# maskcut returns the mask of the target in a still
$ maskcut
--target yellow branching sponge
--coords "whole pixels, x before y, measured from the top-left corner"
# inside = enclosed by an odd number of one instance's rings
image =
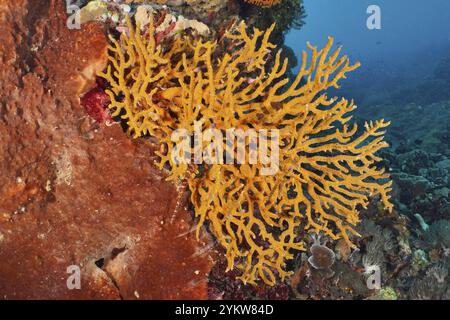
[[[353,247],[351,236],[357,234],[353,227],[359,223],[358,210],[367,207],[370,196],[378,195],[387,209],[392,209],[388,194],[392,188],[389,176],[375,164],[380,160],[374,153],[388,145],[383,141],[384,129],[389,124],[383,120],[367,123],[362,133],[358,134],[356,124],[350,124],[354,104],[346,99],[328,98],[325,92],[330,87],[339,88],[338,81],[360,64],[351,65],[346,56],[339,57],[340,49],[332,50],[332,37],[321,51],[310,45],[311,55],[309,62],[306,51],[302,55],[302,63],[299,73],[292,82],[286,78],[287,61],[282,61],[280,52],[272,56],[275,46],[268,41],[272,28],[264,32],[256,29],[249,33],[244,23],[226,34],[219,45],[215,42],[192,39],[188,37],[157,43],[153,26],[143,35],[129,23],[129,37],[123,33],[119,41],[113,39],[110,48],[110,63],[105,73],[101,74],[110,84],[111,109],[115,117],[119,115],[128,123],[130,133],[136,138],[148,134],[158,138],[162,145],[160,166],[170,169],[169,179],[186,179],[189,185],[195,214],[199,221],[197,234],[205,224],[225,250],[229,269],[238,268],[243,272],[240,278],[243,282],[255,284],[259,278],[269,285],[289,275],[285,267],[286,261],[293,258],[294,250],[305,250],[304,239],[308,233],[323,233],[334,239],[342,238]],[[266,164],[209,164],[181,163],[172,159],[171,154],[177,151],[171,135],[178,129],[183,129],[190,135],[194,135],[199,122],[201,131],[211,128],[222,130],[230,128],[264,130],[278,129],[279,154],[278,169],[273,175],[261,174]],[[225,152],[232,153],[236,150],[224,145]]]
[[[278,4],[282,2],[282,0],[245,0],[246,2],[263,7],[269,7]]]

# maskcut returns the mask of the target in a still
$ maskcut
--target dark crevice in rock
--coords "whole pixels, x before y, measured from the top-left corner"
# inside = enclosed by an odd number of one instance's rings
[[[25,52],[25,57],[24,61],[29,68],[33,70],[36,65],[35,57],[34,53],[32,53],[36,44],[35,42],[40,42],[40,46],[45,39],[45,28],[39,28],[42,24],[41,20],[46,18],[50,9],[50,1],[43,1],[37,8],[31,1],[28,3],[27,14],[24,20],[29,32],[25,35],[24,39],[25,39],[24,44],[27,49]]]
[[[33,1],[27,3],[27,11],[26,15],[23,19],[24,29],[17,22],[13,22],[16,29],[22,31],[16,36],[17,42],[17,50],[19,65],[22,77],[33,70],[36,66],[35,47],[35,43],[36,38],[40,38],[40,41],[43,41],[44,37],[42,31],[38,28],[40,20],[44,19],[48,14],[50,3],[46,1],[42,2],[37,8]],[[21,79],[20,83],[23,88],[23,82]],[[40,32],[42,34],[36,35]]]
[[[124,300],[121,290],[116,280],[113,275],[109,272],[108,272],[106,267],[105,258],[100,258],[94,262],[95,264],[108,278],[117,291],[118,297],[119,295],[120,300]]]
[[[105,273],[105,274],[110,280],[113,285],[117,290],[117,292],[119,296],[120,300],[124,300],[124,298],[121,292],[121,290],[116,280],[113,275],[104,269],[101,270]]]
[[[104,273],[109,279],[113,285],[117,290],[117,292],[121,300],[125,300],[122,294],[121,289],[115,277],[112,273],[108,271],[108,264],[115,259],[119,255],[125,252],[128,248],[125,246],[121,247],[114,247],[111,251],[109,256],[105,258],[105,257],[100,258],[96,260],[94,262],[96,266],[104,272]]]
[[[101,258],[95,261],[95,265],[99,268],[103,270],[105,259],[103,258]]]
[[[126,251],[127,249],[127,247],[125,246],[118,248],[113,248],[113,250],[111,252],[111,260],[113,260],[120,254]]]

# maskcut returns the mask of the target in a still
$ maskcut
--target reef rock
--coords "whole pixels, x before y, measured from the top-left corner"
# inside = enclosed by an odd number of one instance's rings
[[[95,73],[106,64],[106,38],[100,25],[84,25],[82,30],[69,30],[66,26],[65,1],[54,0],[42,2],[28,0],[2,1],[0,16],[2,27],[0,40],[5,49],[0,54],[0,295],[4,299],[30,298],[39,299],[74,299],[78,298],[117,299],[174,299],[207,298],[207,279],[211,266],[209,237],[198,242],[192,232],[191,213],[185,208],[186,196],[183,187],[166,182],[162,173],[153,166],[155,145],[141,140],[133,141],[126,136],[119,125],[107,127],[90,118],[80,104],[80,95],[92,88],[95,83]],[[77,268],[80,270],[81,284],[80,290],[67,285]]]

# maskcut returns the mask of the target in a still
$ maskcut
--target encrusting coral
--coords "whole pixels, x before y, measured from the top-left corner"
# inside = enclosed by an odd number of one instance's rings
[[[161,141],[160,168],[169,168],[169,180],[187,180],[198,223],[197,235],[205,224],[226,252],[229,270],[237,268],[242,271],[240,278],[243,282],[254,284],[260,279],[270,285],[287,276],[286,261],[293,258],[294,250],[305,250],[305,233],[327,234],[332,239],[343,239],[352,246],[351,235],[358,235],[353,227],[359,223],[358,210],[368,206],[368,197],[378,195],[387,209],[392,209],[388,194],[392,188],[385,170],[376,166],[379,159],[374,153],[388,145],[383,140],[384,128],[390,124],[383,120],[367,123],[362,134],[357,136],[357,124],[350,125],[351,113],[355,108],[354,104],[346,99],[328,98],[325,92],[329,87],[339,88],[338,82],[349,72],[357,68],[360,64],[350,65],[347,56],[339,57],[340,48],[332,52],[333,38],[320,50],[310,45],[311,57],[308,64],[307,53],[303,51],[300,71],[292,83],[286,78],[287,60],[282,61],[280,52],[273,55],[274,46],[268,40],[273,27],[264,32],[256,29],[249,33],[244,23],[226,33],[218,43],[185,36],[157,41],[153,21],[143,35],[128,20],[129,34],[122,34],[119,40],[111,39],[109,65],[106,72],[101,74],[109,83],[110,108],[114,117],[120,116],[135,139],[150,134]],[[277,138],[279,143],[278,171],[268,175],[261,173],[268,167],[260,162],[256,164],[186,163],[176,161],[171,155],[178,150],[171,134],[181,129],[193,136],[199,124],[201,132],[213,128],[223,131],[230,129],[278,130],[278,135],[266,139]],[[234,154],[236,149],[224,143],[225,154]],[[268,59],[274,59],[269,68]],[[205,147],[211,142],[203,141]],[[270,146],[271,153],[276,149]]]

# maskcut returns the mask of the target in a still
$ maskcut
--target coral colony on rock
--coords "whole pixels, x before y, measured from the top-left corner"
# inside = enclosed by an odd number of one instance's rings
[[[24,63],[37,77],[16,82],[36,88],[37,100],[53,99],[56,110],[64,105],[70,112],[64,121],[38,118],[46,114],[39,109],[29,114],[5,106],[5,124],[13,113],[38,124],[38,137],[45,123],[59,123],[68,136],[81,141],[71,149],[64,140],[38,152],[50,167],[33,164],[27,171],[1,166],[5,186],[0,195],[0,265],[0,294],[6,298],[209,299],[381,299],[450,299],[450,125],[450,108],[450,98],[440,91],[450,80],[450,51],[436,63],[432,75],[391,90],[387,87],[368,88],[370,74],[363,63],[344,54],[348,49],[330,33],[322,46],[287,44],[286,35],[301,34],[308,25],[307,7],[302,0],[79,0],[78,9],[72,17],[64,1],[53,0],[42,13],[34,39],[47,33],[50,40],[63,38],[61,22],[75,38],[51,42],[51,47],[36,44],[37,56]],[[40,286],[28,288],[10,266],[32,263],[27,253],[13,259],[13,223],[20,225],[24,219],[36,219],[36,224],[67,231],[67,237],[79,244],[66,250],[72,260],[66,264],[80,268],[84,278],[78,295]],[[76,190],[91,187],[101,193],[96,201],[85,195],[77,199],[77,208],[89,208],[88,225],[63,219],[69,224],[55,225],[53,216]],[[99,48],[80,59],[84,67],[68,65],[69,75],[52,67],[50,52],[71,52],[60,43],[75,44],[81,58],[81,37],[87,34],[86,47]],[[42,233],[39,228],[28,231],[52,248],[66,241],[65,234]],[[181,314],[207,314],[209,310],[182,305]],[[70,90],[61,89],[57,83],[60,75],[73,80]],[[62,255],[56,264],[50,262],[56,278],[65,267]],[[106,205],[120,214],[112,222],[102,214]],[[92,228],[103,229],[91,243],[76,237],[90,238]],[[8,99],[18,102],[28,89],[22,89]],[[416,88],[435,90],[440,94],[419,95]],[[13,139],[22,129],[4,129]],[[352,93],[363,101],[358,111]],[[29,248],[41,248],[41,244],[23,242]],[[22,9],[8,5],[0,10],[18,11]],[[46,18],[56,28],[45,29]],[[20,159],[20,168],[26,167],[27,159]],[[6,172],[19,172],[11,180]]]
[[[218,43],[180,37],[165,39],[168,43],[166,48],[157,42],[153,16],[150,11],[149,27],[144,36],[127,21],[128,35],[122,33],[119,42],[113,39],[109,58],[111,62],[105,74],[100,74],[110,86],[106,91],[111,99],[112,116],[123,120],[134,138],[147,135],[158,138],[162,145],[159,166],[170,170],[169,179],[187,179],[195,214],[199,219],[197,237],[205,223],[226,252],[229,270],[236,268],[241,269],[243,282],[255,284],[259,278],[271,286],[276,283],[276,273],[282,280],[291,273],[285,271],[286,260],[292,259],[294,250],[304,250],[306,246],[298,234],[300,229],[317,233],[322,232],[335,240],[343,237],[351,247],[350,234],[355,234],[354,227],[358,222],[357,207],[367,207],[369,194],[379,194],[387,208],[391,208],[388,194],[391,185],[383,169],[375,168],[374,163],[380,159],[373,154],[387,145],[382,139],[385,122],[366,123],[366,132],[356,137],[357,126],[347,126],[354,105],[346,100],[329,99],[322,92],[331,86],[338,87],[338,81],[358,65],[351,65],[346,57],[339,57],[339,50],[330,53],[332,38],[321,51],[311,46],[312,55],[310,66],[304,52],[301,70],[296,79],[283,90],[288,81],[285,76],[287,61],[281,62],[279,51],[275,56],[273,66],[267,67],[267,56],[274,47],[268,40],[271,29],[264,32],[254,29],[252,34],[247,33],[247,26],[243,23],[226,32],[221,40],[226,49],[222,54],[216,52]],[[177,163],[172,157],[178,142],[173,140],[173,131],[183,129],[189,137],[193,135],[196,122],[200,122],[202,133],[213,126],[216,130],[278,129],[280,146],[279,167],[277,172],[264,176],[262,165],[243,164],[233,165],[221,163],[189,166],[189,163]],[[234,147],[220,142],[220,148],[231,154],[238,152]],[[305,84],[299,84],[304,77],[308,79]]]

